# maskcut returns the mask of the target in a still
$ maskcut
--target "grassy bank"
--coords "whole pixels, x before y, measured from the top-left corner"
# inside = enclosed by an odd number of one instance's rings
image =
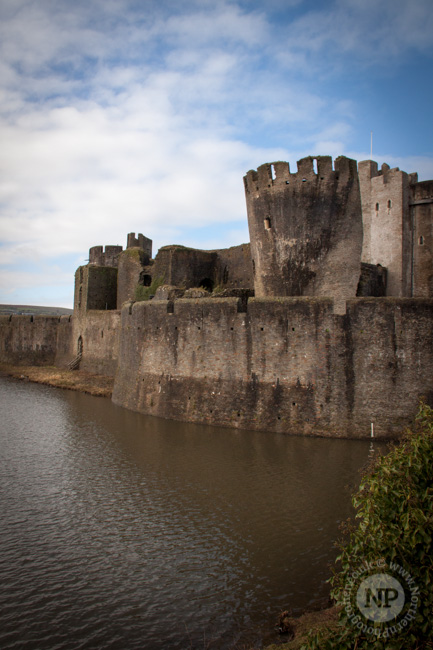
[[[290,631],[287,636],[281,635],[281,644],[274,644],[267,646],[265,650],[300,650],[308,640],[310,634],[319,632],[325,630],[336,630],[338,623],[338,615],[339,609],[335,606],[320,611],[306,612],[297,618],[288,617],[287,622]],[[284,642],[285,638],[292,640]]]
[[[20,366],[14,366],[6,364],[0,364],[0,372],[23,381],[30,381],[56,387],[78,391],[96,396],[111,397],[113,388],[114,378],[102,376],[87,372],[78,370],[71,371],[54,367]]]

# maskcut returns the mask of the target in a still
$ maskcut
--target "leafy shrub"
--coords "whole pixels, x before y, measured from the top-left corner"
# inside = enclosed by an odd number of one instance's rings
[[[150,299],[150,297],[155,295],[156,291],[164,282],[164,278],[153,278],[151,285],[146,287],[138,284],[135,290],[135,301],[145,301]]]
[[[337,560],[341,568],[331,580],[333,598],[341,608],[338,629],[332,632],[325,630],[311,637],[303,650],[324,650],[339,649],[412,650],[433,647],[433,480],[433,409],[422,402],[416,419],[414,430],[406,432],[401,442],[386,455],[378,458],[363,476],[359,489],[353,498],[358,526],[349,525],[346,531],[346,541],[339,544],[341,552]],[[370,575],[385,574],[396,577],[405,592],[404,607],[395,619],[387,622],[382,619],[373,622],[362,616],[356,602],[357,590],[362,581]],[[379,597],[379,609],[384,606]]]

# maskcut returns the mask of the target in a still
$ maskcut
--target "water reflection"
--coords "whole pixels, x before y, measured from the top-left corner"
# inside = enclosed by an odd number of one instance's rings
[[[0,546],[0,571],[3,588],[0,597],[0,644],[2,648],[54,649],[91,648],[135,649],[202,648],[214,637],[216,649],[227,648],[251,631],[259,635],[272,628],[278,610],[290,607],[296,611],[316,602],[327,594],[328,563],[335,555],[332,542],[338,534],[338,523],[350,514],[349,484],[358,484],[358,470],[368,459],[370,442],[292,438],[277,435],[221,429],[161,420],[126,411],[104,399],[1,379],[0,416],[3,423],[0,451],[0,475],[2,531]]]

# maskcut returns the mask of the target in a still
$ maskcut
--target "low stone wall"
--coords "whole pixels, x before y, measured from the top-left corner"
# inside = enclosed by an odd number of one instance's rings
[[[70,317],[46,316],[11,315],[13,316],[0,316],[0,360],[4,363],[19,365],[54,365],[57,351],[57,336],[60,320]]]
[[[331,436],[370,437],[372,422],[375,435],[382,438],[396,435],[413,417],[420,396],[433,397],[433,300],[399,299],[355,299],[348,302],[346,316],[334,315],[332,300],[315,298],[250,299],[246,311],[236,298],[143,302],[123,307],[118,367],[113,395],[114,402],[130,409],[167,418],[294,434]]]

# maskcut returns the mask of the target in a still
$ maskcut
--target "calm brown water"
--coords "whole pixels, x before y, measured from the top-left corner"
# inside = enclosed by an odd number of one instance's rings
[[[350,493],[345,486],[358,484],[358,469],[367,461],[370,442],[295,438],[165,421],[125,411],[107,400],[0,377],[0,520],[0,648],[31,650],[86,649],[147,650],[229,648],[239,642],[274,641],[272,627],[281,608],[303,609],[327,595],[328,562],[334,558],[333,540],[338,536],[338,523],[350,515]]]

